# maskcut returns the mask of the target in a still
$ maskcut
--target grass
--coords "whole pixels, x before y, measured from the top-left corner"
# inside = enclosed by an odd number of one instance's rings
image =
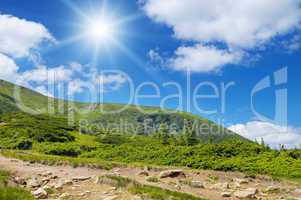
[[[153,186],[141,184],[135,181],[125,177],[115,176],[103,176],[102,179],[107,179],[111,180],[110,184],[113,184],[113,186],[118,187],[127,188],[130,193],[148,198],[156,200],[164,200],[168,199],[177,200],[204,200],[204,199],[188,194],[169,190]],[[104,181],[107,182],[108,184],[108,181]]]
[[[34,200],[34,199],[30,193],[30,192],[23,190],[25,189],[15,187],[11,187],[6,184],[8,184],[9,174],[7,171],[0,170],[0,200]]]
[[[33,163],[39,163],[49,165],[70,165],[74,167],[79,167],[83,166],[100,169],[104,169],[109,170],[115,167],[120,167],[125,166],[127,165],[115,162],[112,162],[102,161],[98,159],[86,158],[76,158],[63,156],[45,155],[28,151],[18,151],[6,150],[1,152],[1,154],[7,157],[14,158]]]

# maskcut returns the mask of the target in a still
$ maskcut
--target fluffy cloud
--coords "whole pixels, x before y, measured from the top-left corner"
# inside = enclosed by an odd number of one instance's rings
[[[262,137],[262,139],[273,148],[278,148],[280,144],[284,144],[286,148],[290,148],[299,147],[301,144],[301,131],[295,128],[291,127],[280,126],[278,125],[267,122],[253,121],[252,121],[245,124],[240,124],[234,125],[229,127],[229,129],[239,134],[244,137],[248,138],[248,139],[260,141]]]
[[[298,26],[301,18],[300,0],[242,0],[238,1],[228,0],[224,0],[222,4],[219,0],[204,1],[196,0],[171,0],[167,1],[155,0],[147,0],[143,8],[149,16],[158,22],[164,23],[173,28],[176,37],[181,39],[210,42],[213,41],[221,41],[231,45],[246,47],[253,47],[272,38],[277,35],[285,33]]]
[[[73,73],[73,71],[69,68],[62,65],[57,67],[51,68],[46,67],[48,66],[40,65],[42,66],[37,66],[37,67],[31,70],[29,70],[19,75],[21,80],[26,82],[30,82],[30,81],[38,83],[49,82],[49,83],[60,82],[70,81],[72,77]]]
[[[282,43],[283,47],[284,48],[290,53],[300,49],[301,47],[301,36],[299,35],[294,35],[291,39],[287,41],[283,41]]]
[[[225,45],[230,49],[248,50],[254,48],[262,46],[273,38],[279,35],[283,35],[299,27],[301,18],[301,10],[300,6],[301,0],[239,0],[241,1],[225,0],[222,3],[218,0],[205,1],[199,0],[171,0],[167,1],[157,0],[144,0],[142,4],[143,9],[148,16],[155,21],[166,25],[172,29],[176,38],[182,40],[203,44],[214,43],[221,43]],[[207,63],[201,59],[196,59],[189,66],[200,66],[192,68],[196,71],[207,71],[203,69],[215,70],[223,65],[232,63],[233,59],[230,55],[231,58],[223,58],[221,62],[213,63],[213,60]],[[186,46],[186,52],[190,52],[195,55],[196,47],[191,45],[190,50]],[[204,58],[208,52],[201,48],[199,55]],[[182,65],[180,68],[184,70],[187,66]],[[192,55],[186,55],[186,57],[195,57]],[[204,64],[209,64],[205,68]],[[215,55],[222,52],[216,52]]]
[[[234,64],[240,61],[242,54],[238,52],[232,52],[225,50],[220,50],[212,46],[204,46],[199,44],[192,47],[180,47],[176,50],[174,58],[170,59],[170,65],[174,67],[174,69],[179,70],[189,70],[193,72],[208,72],[216,70],[221,67],[227,64],[233,63]]]
[[[39,44],[45,41],[54,41],[54,39],[47,29],[41,24],[23,19],[18,18],[10,15],[0,14],[0,52],[8,55],[14,57],[24,57],[29,55],[31,50],[38,48]]]
[[[14,60],[5,55],[0,53],[0,79],[1,79],[9,81],[14,81],[17,77],[18,75],[17,70],[18,72],[18,67],[14,61]]]
[[[114,73],[110,73],[106,74],[103,74],[97,77],[97,79],[96,79],[103,91],[113,90],[113,91],[117,90],[121,88],[123,84],[125,84],[127,80],[125,76],[121,74]]]

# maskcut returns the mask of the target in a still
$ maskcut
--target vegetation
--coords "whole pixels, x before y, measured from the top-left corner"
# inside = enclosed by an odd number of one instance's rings
[[[74,166],[89,165],[96,167],[108,169],[116,165],[138,163],[142,165],[181,166],[197,169],[207,169],[227,171],[239,171],[251,174],[267,174],[273,176],[301,180],[301,150],[287,150],[283,147],[279,150],[273,150],[267,147],[263,141],[259,144],[247,140],[226,129],[219,126],[208,120],[185,113],[179,113],[167,114],[158,109],[145,107],[141,107],[149,112],[141,113],[133,106],[118,114],[103,114],[97,108],[113,110],[118,109],[121,105],[110,104],[102,105],[97,105],[92,109],[81,103],[73,103],[81,109],[92,110],[89,114],[82,114],[76,113],[76,119],[83,118],[92,123],[81,126],[82,134],[78,133],[79,127],[69,124],[66,117],[66,113],[51,115],[46,114],[32,115],[21,112],[16,105],[15,101],[12,97],[13,85],[6,82],[0,81],[0,130],[0,148],[14,150],[28,150],[23,153],[5,151],[6,156],[16,157],[25,160],[43,162],[50,164],[61,164],[68,163]],[[37,109],[45,108],[48,102],[47,98],[24,88],[20,88],[25,99],[24,101],[27,106],[32,106]],[[134,124],[136,132],[121,131],[121,129],[112,127],[108,129],[96,125],[108,125],[125,119]],[[210,125],[212,129],[202,129],[202,134],[198,133],[194,127],[196,120],[198,125]],[[146,123],[157,126],[153,131],[141,126]],[[63,107],[68,107],[68,102],[54,100],[54,105],[62,103]],[[170,129],[170,124],[175,124],[175,129]],[[158,111],[154,113],[149,111]]]
[[[39,113],[39,116],[44,116],[50,114],[53,116],[66,118],[70,113],[74,118],[75,122],[80,122],[81,126],[81,131],[90,134],[94,134],[99,132],[106,133],[113,133],[136,134],[143,135],[156,133],[165,125],[165,129],[169,132],[178,133],[182,133],[182,131],[188,125],[199,130],[197,133],[200,140],[204,142],[213,142],[217,143],[228,138],[242,138],[234,133],[220,126],[209,120],[188,113],[178,112],[167,113],[161,109],[153,107],[147,107],[130,105],[123,109],[125,105],[115,104],[92,104],[64,101],[46,97],[34,91],[0,80],[0,115],[11,113],[21,113],[20,107],[29,109],[33,113]],[[122,110],[121,112],[112,113],[112,111],[117,111]],[[15,92],[19,98],[15,99]],[[43,123],[47,124],[46,119]]]
[[[0,200],[34,200],[34,199],[29,192],[22,189],[21,188],[11,187],[8,186],[9,173],[5,171],[1,170],[0,171]]]
[[[153,186],[145,185],[139,183],[131,179],[119,176],[105,176],[100,178],[105,179],[109,179],[109,181],[103,181],[105,182],[109,182],[115,186],[116,187],[120,187],[127,188],[129,192],[134,193],[132,194],[137,194],[144,197],[152,199],[161,200],[171,199],[176,200],[205,200],[188,194],[168,190]]]

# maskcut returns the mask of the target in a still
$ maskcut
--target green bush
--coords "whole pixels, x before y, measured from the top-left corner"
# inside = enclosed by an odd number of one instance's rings
[[[11,187],[7,187],[1,188],[0,186],[0,200],[34,200],[34,199],[30,193],[30,192],[24,190],[20,188]]]
[[[9,173],[5,171],[1,170],[0,171],[0,200],[34,200],[34,199],[30,193],[30,192],[24,190],[20,188],[12,187],[7,187],[7,182],[9,177]]]

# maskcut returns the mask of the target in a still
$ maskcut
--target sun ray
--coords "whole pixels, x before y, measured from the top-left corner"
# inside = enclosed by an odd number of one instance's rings
[[[113,44],[130,58],[135,64],[136,62],[136,66],[140,68],[141,71],[147,72],[146,67],[147,69],[147,63],[146,63],[135,54],[131,49],[126,47],[121,43],[116,40],[112,40]],[[161,79],[162,81],[162,76],[157,74],[156,75],[151,73],[146,73],[153,79],[151,80],[156,80]]]
[[[77,14],[81,16],[83,18],[88,19],[88,16],[80,9],[73,3],[71,2],[73,1],[66,0],[62,0],[60,1],[72,10]]]

